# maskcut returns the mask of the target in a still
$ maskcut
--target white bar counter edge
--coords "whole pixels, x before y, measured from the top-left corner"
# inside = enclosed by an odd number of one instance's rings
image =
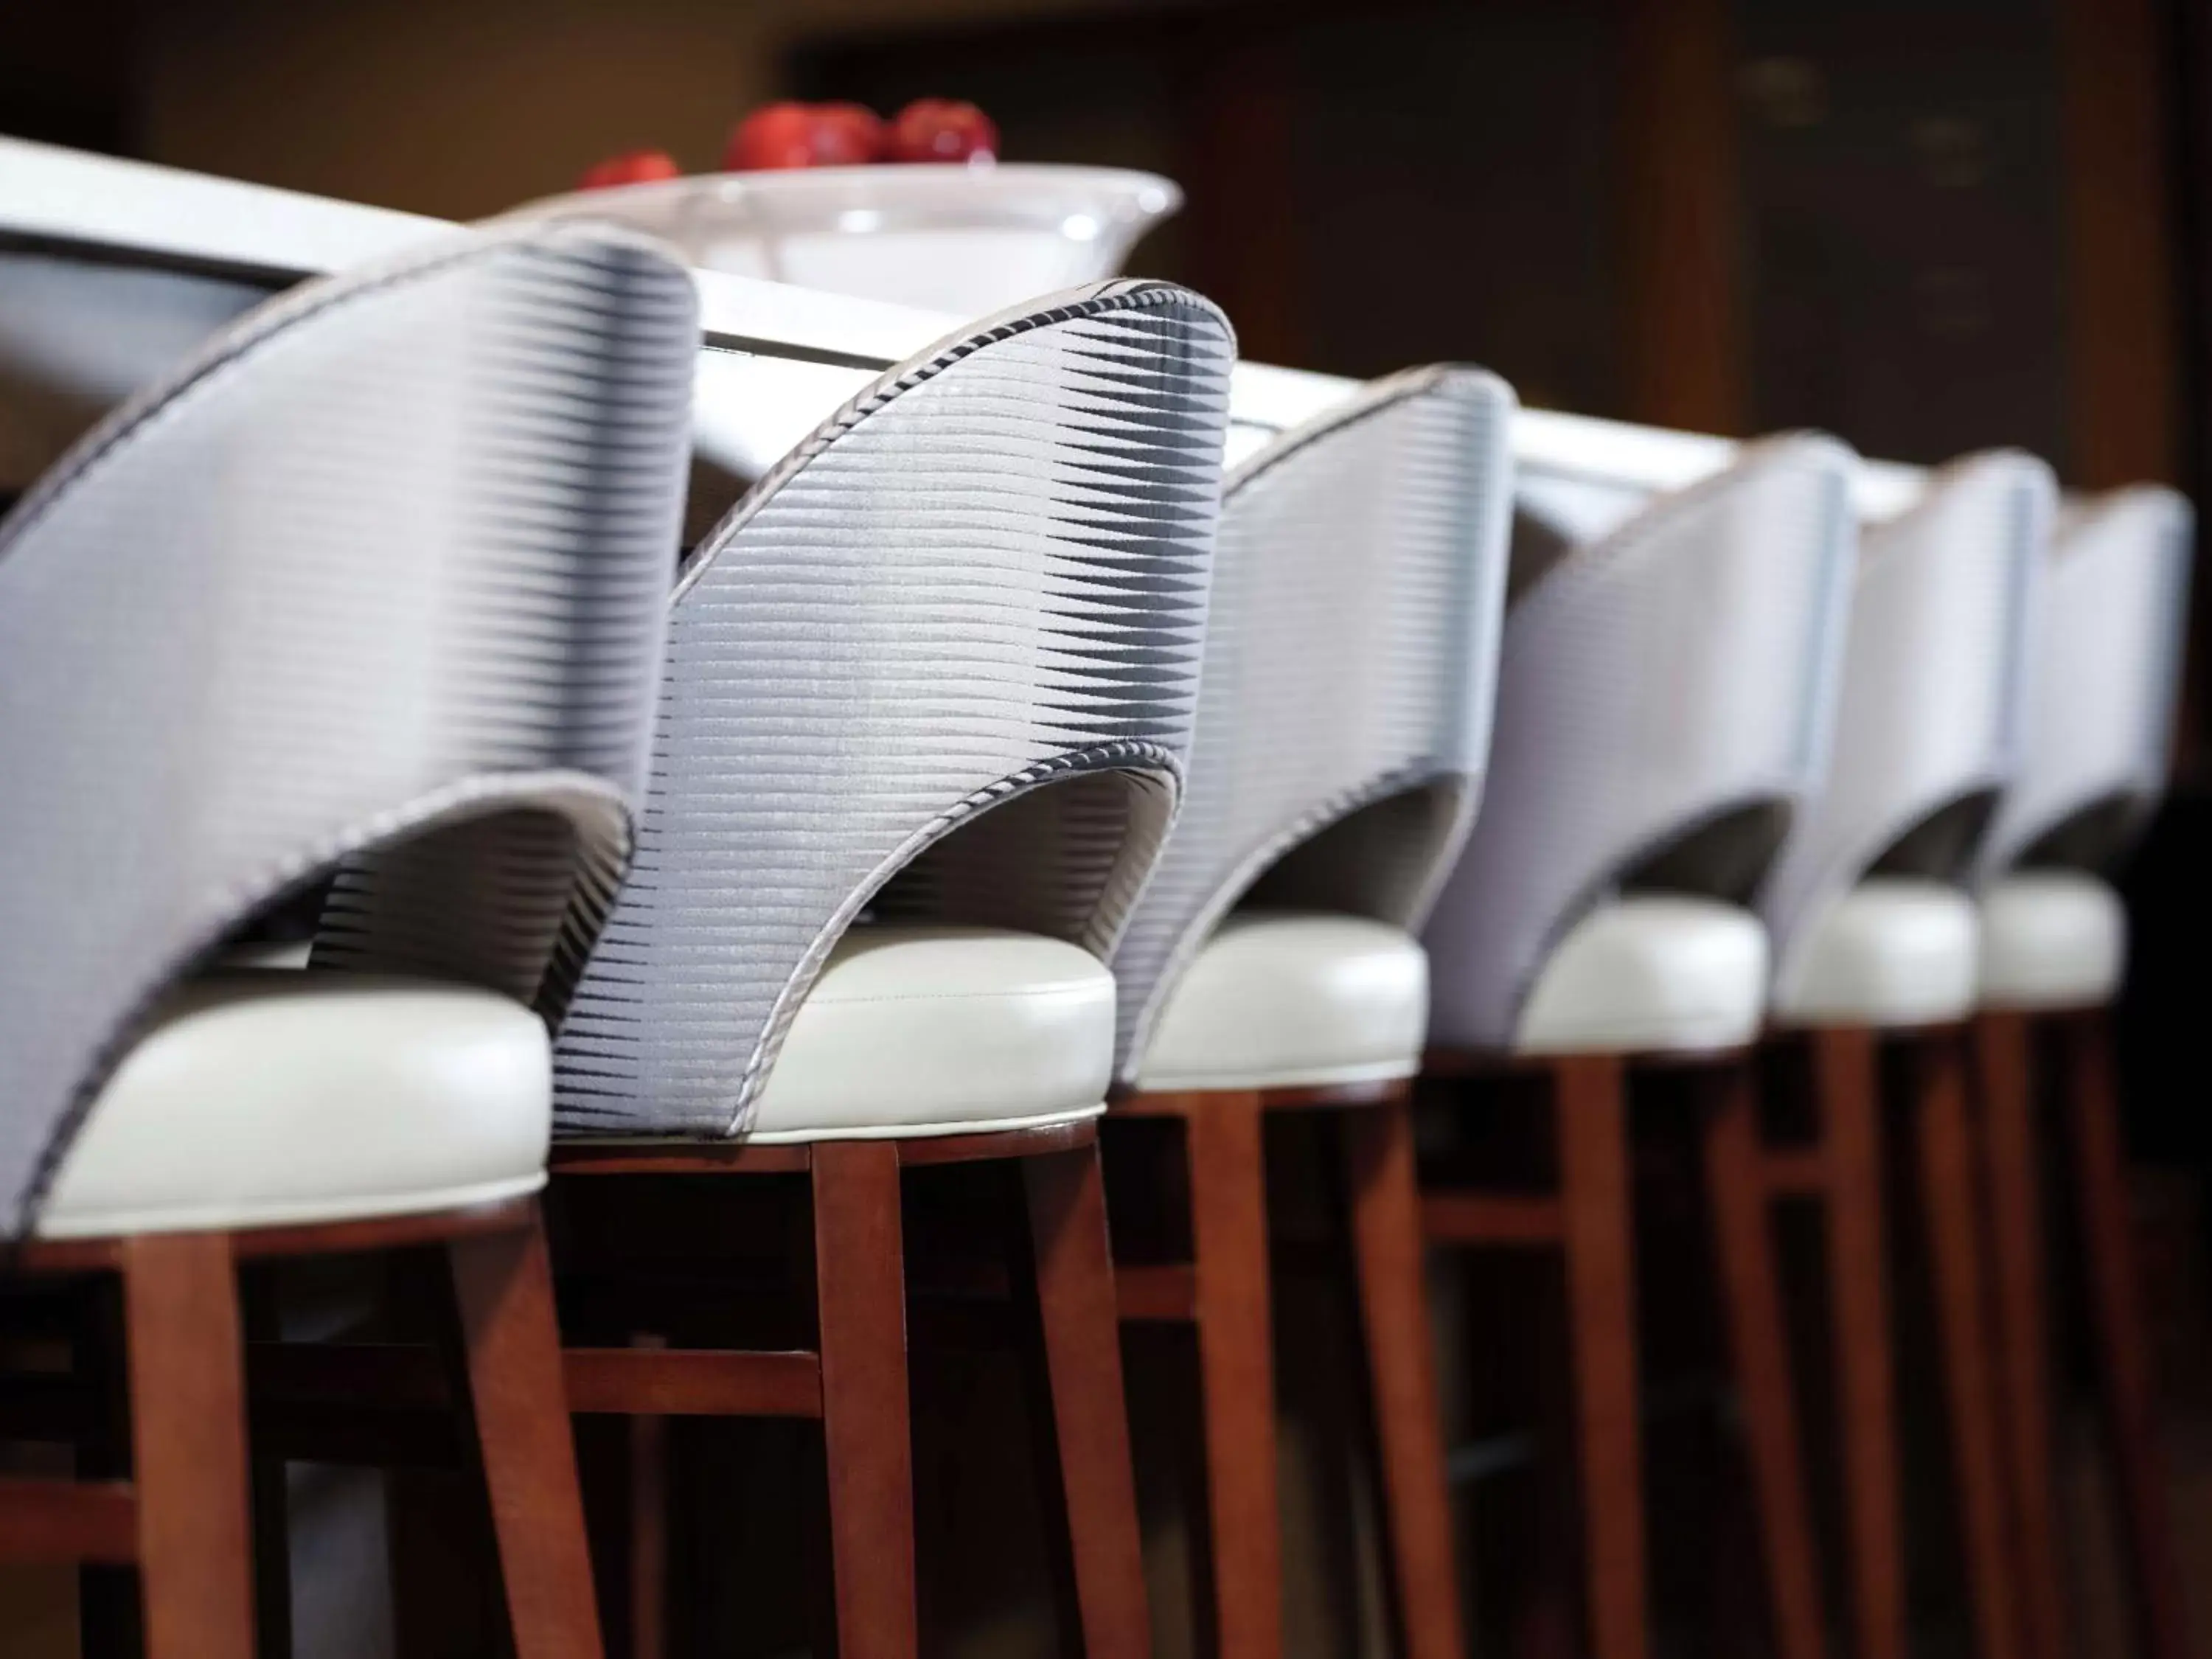
[[[260,276],[302,278],[379,258],[458,228],[452,222],[9,138],[0,138],[0,240],[106,250],[124,258]],[[919,352],[960,325],[956,317],[714,272],[696,271],[708,344],[738,358],[779,357],[789,365],[770,382],[782,393],[773,417],[720,445],[732,465],[764,465],[761,452],[788,434],[792,443],[874,373]],[[1553,471],[1590,473],[1652,490],[1676,489],[1727,466],[1739,447],[1729,439],[1525,408],[1515,420],[1516,459]],[[1352,395],[1358,382],[1340,377],[1240,362],[1232,381],[1231,460]],[[1878,521],[1910,507],[1923,489],[1925,471],[1897,464],[1865,461],[1856,489],[1863,517]],[[713,354],[702,359],[702,403],[708,402],[717,372]]]

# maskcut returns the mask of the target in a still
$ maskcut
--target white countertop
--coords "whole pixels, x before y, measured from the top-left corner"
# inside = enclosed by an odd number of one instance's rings
[[[89,253],[120,264],[161,267],[204,278],[240,279],[267,288],[377,258],[457,228],[451,222],[0,137],[0,252],[8,246]],[[696,271],[707,344],[700,370],[702,450],[731,466],[757,471],[881,369],[918,353],[960,325],[958,318],[714,272]],[[1726,439],[1538,410],[1523,410],[1516,421],[1515,453],[1531,465],[1591,473],[1652,490],[1675,489],[1728,465],[1738,446]],[[1254,363],[1239,363],[1232,384],[1232,459],[1352,394],[1357,381]],[[1917,499],[1926,475],[1920,469],[1869,462],[1858,484],[1862,513],[1887,518]]]

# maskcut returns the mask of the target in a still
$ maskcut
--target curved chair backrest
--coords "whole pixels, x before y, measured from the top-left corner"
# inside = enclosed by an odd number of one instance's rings
[[[1639,883],[1747,902],[1823,764],[1854,529],[1849,502],[1851,452],[1826,438],[1793,435],[1753,446],[1726,471],[1637,508],[1638,496],[1608,480],[1523,473],[1515,535],[1513,599],[1505,620],[1487,802],[1429,925],[1433,1042],[1478,1048],[1510,1047],[1524,1001],[1554,944],[1613,889]]]
[[[1281,436],[1243,464],[1227,482],[1188,795],[1166,854],[1114,962],[1121,1004],[1120,1076],[1133,1080],[1159,1012],[1196,951],[1239,899],[1370,916],[1408,927],[1417,926],[1474,811],[1489,731],[1503,578],[1512,392],[1494,375],[1433,367],[1382,380],[1346,404]]]
[[[97,427],[0,527],[0,912],[8,923],[0,947],[0,1226],[21,1230],[82,1114],[161,994],[260,908],[350,861],[347,910],[322,948],[362,966],[404,965],[483,981],[557,1012],[561,953],[594,932],[624,866],[641,777],[684,478],[697,325],[688,275],[647,242],[571,228],[456,238],[400,262],[306,287],[240,320],[177,374]],[[446,896],[407,876],[417,859],[402,842],[425,846],[467,907],[432,912]]]
[[[1983,874],[1993,876],[2025,861],[2102,869],[2125,850],[2164,790],[2180,680],[2194,517],[2186,500],[2169,489],[2142,485],[2062,507],[2042,576],[2029,654],[2025,752],[1999,806],[1984,853]]]
[[[568,1134],[741,1134],[793,1018],[846,927],[860,917],[1001,925],[1064,938],[1107,957],[1165,835],[1179,793],[1205,627],[1233,336],[1211,304],[1169,284],[1120,281],[980,323],[884,377],[771,471],[699,548],[678,589],[636,870],[595,953],[557,1048],[556,1130]]]
[[[2050,468],[2023,453],[1995,452],[1955,462],[1934,476],[1922,501],[1898,518],[1863,532],[1830,774],[1816,808],[1792,834],[1762,901],[1779,984],[1790,984],[1812,927],[1828,904],[1877,867],[1963,882],[1986,827],[1988,811],[2017,762],[2031,608],[2056,495]]]

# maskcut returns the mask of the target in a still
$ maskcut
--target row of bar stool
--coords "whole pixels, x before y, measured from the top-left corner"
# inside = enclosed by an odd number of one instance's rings
[[[2061,1041],[2101,1370],[2126,1508],[2131,1587],[2147,1652],[2185,1652],[2177,1569],[2165,1520],[2102,1009],[2118,988],[2124,952],[2119,901],[2099,877],[2124,851],[2162,787],[2188,567],[2189,514],[2171,492],[2139,489],[2069,510],[2054,536],[2051,476],[2029,457],[1993,453],[1947,468],[1910,508],[1866,526],[1853,554],[1847,455],[1795,439],[1756,447],[1721,476],[1649,502],[1620,482],[1522,470],[1490,798],[1426,936],[1437,981],[1427,1069],[1439,1100],[1513,1056],[1547,1073],[1559,1138],[1556,1198],[1424,1186],[1428,1237],[1443,1245],[1564,1248],[1571,1297],[1592,1648],[1624,1659],[1647,1650],[1625,1083],[1635,1071],[1692,1063],[1705,1073],[1705,1179],[1780,1651],[1810,1659],[1827,1650],[1772,1220],[1777,1202],[1818,1200],[1825,1212],[1854,1647],[1870,1656],[1903,1652],[1907,1629],[1884,1173],[1883,1054],[1906,1061],[1891,1113],[1908,1138],[1934,1291],[1964,1559],[1978,1653],[2060,1653],[2070,1640],[2055,1521],[2039,1170],[2026,1027],[2046,1015]],[[1619,581],[1702,508],[1677,557],[1723,561],[1729,496],[1764,562],[1754,597],[1712,570],[1627,606],[1614,634],[1563,632],[1564,572]],[[1778,1063],[1810,1070],[1813,1134],[1771,1144],[1760,1097]],[[1712,685],[1713,704],[1639,705],[1639,689]],[[1672,605],[1696,605],[1638,646],[1626,629]],[[1761,624],[1796,648],[1757,653]],[[1826,574],[1784,586],[1790,559]]]
[[[1641,1659],[1647,1635],[1628,1097],[1644,1070],[1690,1066],[1705,1085],[1708,1188],[1782,1651],[1813,1659],[1826,1642],[1768,1207],[1784,1196],[1825,1202],[1849,1462],[1853,1638],[1875,1659],[1903,1644],[1876,1051],[1905,1050],[1978,1635],[1987,1659],[2060,1650],[2027,1025],[2059,1010],[2147,1618],[2179,1659],[2100,1028],[2124,953],[2106,866],[2160,788],[2189,525],[2172,495],[2135,491],[2053,523],[2049,471],[2017,454],[1963,461],[1863,534],[1851,453],[1824,437],[1776,438],[1674,491],[1570,465],[1512,465],[1510,390],[1476,370],[1425,368],[1370,385],[1221,471],[1233,337],[1213,307],[1170,284],[1115,282],[974,324],[884,376],[820,425],[668,572],[681,516],[696,326],[684,272],[648,243],[599,230],[481,234],[264,307],[96,431],[1,526],[1,1047],[14,1087],[0,1144],[19,1277],[119,1274],[127,1432],[98,1404],[104,1344],[72,1340],[74,1479],[0,1481],[0,1553],[137,1566],[149,1652],[234,1654],[264,1650],[283,1644],[282,1506],[250,1473],[246,1417],[318,1400],[366,1421],[456,1412],[485,1490],[518,1653],[598,1652],[601,1585],[620,1596],[635,1652],[664,1639],[652,1548],[589,1565],[568,1418],[811,1417],[823,1425],[836,1646],[851,1659],[916,1651],[905,1171],[1003,1176],[1012,1222],[978,1279],[1037,1349],[1073,1632],[1093,1659],[1150,1647],[1115,1324],[1188,1324],[1200,1352],[1211,1637],[1224,1659],[1283,1650],[1264,1128],[1284,1111],[1335,1118],[1399,1632],[1413,1659],[1463,1650],[1423,1268],[1425,1246],[1558,1249],[1567,1266],[1593,1651]],[[239,1261],[428,1246],[447,1253],[444,1349],[297,1339],[237,1301]],[[1499,1193],[1422,1170],[1414,1094],[1455,1132],[1514,1073],[1540,1076],[1555,1115],[1556,1191]],[[1757,1079],[1768,1049],[1810,1057],[1818,1139],[1770,1145]],[[315,916],[305,973],[240,949],[303,891]],[[129,1640],[113,1576],[90,1574],[88,1638]],[[654,1537],[650,1483],[629,1494],[631,1531]]]
[[[0,1547],[11,1557],[88,1562],[81,1632],[89,1650],[240,1656],[255,1650],[247,1403],[236,1268],[263,1259],[433,1248],[445,1255],[450,1395],[483,1475],[520,1652],[597,1650],[547,1260],[538,1217],[550,1101],[548,1032],[629,864],[680,497],[697,321],[688,276],[643,241],[567,233],[460,239],[386,267],[304,288],[251,314],[86,436],[0,526],[0,830],[9,944],[0,957],[0,1044],[9,1087],[0,1173],[17,1279],[113,1275],[120,1282],[121,1375],[108,1370],[100,1317],[62,1324],[86,1415],[65,1421],[77,1477],[20,1475],[0,1486]],[[303,884],[331,878],[329,944],[361,971],[317,975],[222,967],[227,942]]]

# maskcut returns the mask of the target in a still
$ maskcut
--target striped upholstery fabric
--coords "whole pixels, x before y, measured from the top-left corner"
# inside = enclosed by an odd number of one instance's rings
[[[2024,678],[2033,599],[2056,496],[2050,468],[2024,453],[1995,452],[1959,460],[1934,477],[1922,501],[1896,520],[1866,529],[1856,568],[1832,763],[1817,808],[1795,828],[1759,904],[1771,938],[1778,996],[1789,1004],[1813,932],[1830,905],[1874,869],[1962,881],[1969,873],[1996,794],[2009,777],[2020,755]]]
[[[344,866],[343,891],[317,951],[331,961],[471,977],[556,1010],[561,962],[595,930],[625,862],[643,765],[683,477],[696,324],[689,276],[649,244],[619,234],[544,229],[457,238],[386,266],[304,287],[248,316],[85,439],[0,527],[0,911],[9,925],[0,951],[0,1224],[23,1231],[77,1121],[161,994],[262,907]]]
[[[1227,484],[1189,790],[1180,822],[1114,963],[1121,1001],[1119,1076],[1133,1083],[1158,1017],[1194,954],[1239,900],[1368,916],[1415,927],[1474,810],[1488,735],[1504,579],[1511,391],[1494,376],[1462,368],[1429,368],[1379,381],[1352,402],[1278,439],[1238,467]]]
[[[2000,805],[1984,852],[1983,874],[1994,875],[2024,862],[2103,869],[2125,849],[2163,792],[2180,681],[2193,526],[2188,501],[2171,490],[2145,485],[2063,506],[2045,560],[2029,649],[2023,756]]]
[[[1208,597],[1233,337],[1218,310],[1170,284],[1120,281],[977,324],[872,385],[763,478],[696,552],[678,589],[636,870],[592,958],[557,1048],[556,1133],[742,1135],[789,1025],[837,939],[860,918],[1006,926],[1068,939],[1103,957],[1111,951],[1173,816],[1187,748]]]
[[[1592,909],[1625,886],[1674,889],[1744,902],[1766,872],[1783,829],[1817,783],[1825,752],[1853,541],[1850,451],[1823,437],[1792,436],[1752,446],[1729,470],[1675,494],[1640,500],[1613,479],[1525,469],[1518,483],[1511,602],[1505,622],[1487,802],[1425,932],[1431,970],[1431,1042],[1474,1048],[1510,1048],[1525,1002],[1555,945]]]

